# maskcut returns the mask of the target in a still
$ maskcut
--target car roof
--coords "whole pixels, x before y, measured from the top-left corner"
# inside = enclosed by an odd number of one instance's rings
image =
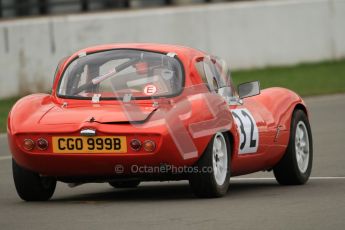
[[[89,54],[92,53],[105,51],[115,49],[133,49],[149,51],[155,52],[166,53],[176,53],[185,68],[189,68],[191,61],[195,58],[202,57],[208,54],[197,49],[191,48],[186,46],[178,45],[165,44],[153,43],[118,43],[116,44],[107,44],[88,47],[80,50],[76,52],[62,61],[61,67],[59,67],[59,71],[57,72],[56,77],[54,81],[53,90],[57,87],[63,72],[72,61],[83,53]],[[190,79],[186,77],[186,83],[187,85],[191,84]]]
[[[78,55],[78,54],[83,52],[90,53],[104,51],[114,49],[134,49],[151,51],[158,52],[167,53],[171,52],[175,53],[179,56],[180,55],[182,55],[186,57],[192,58],[196,56],[201,56],[205,55],[205,53],[199,50],[192,48],[180,45],[163,44],[155,43],[119,43],[115,44],[107,44],[89,47],[78,51],[73,55],[72,56]]]

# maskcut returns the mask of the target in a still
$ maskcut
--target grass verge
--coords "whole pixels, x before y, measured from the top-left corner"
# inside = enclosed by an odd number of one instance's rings
[[[261,88],[266,88],[275,86],[284,87],[292,90],[303,96],[309,96],[325,94],[345,93],[345,59],[339,61],[318,63],[316,64],[306,64],[290,67],[275,67],[262,69],[252,70],[236,71],[232,74],[234,82],[236,85],[240,83],[257,80],[259,80],[261,84]]]
[[[10,99],[6,99],[0,100],[0,133],[6,132],[7,119],[8,113],[13,105],[19,98],[8,98]]]

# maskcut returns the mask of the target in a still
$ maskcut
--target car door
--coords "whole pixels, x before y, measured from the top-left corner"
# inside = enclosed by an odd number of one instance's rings
[[[239,141],[233,143],[235,148],[233,159],[235,160],[232,165],[234,174],[240,174],[257,171],[265,167],[266,163],[265,161],[267,152],[270,135],[267,128],[267,124],[264,118],[264,111],[261,111],[261,107],[259,103],[256,102],[255,97],[240,99],[231,78],[229,69],[224,60],[209,57],[204,59],[203,62],[205,77],[204,81],[208,84],[210,89],[221,95],[229,104],[229,109],[233,117],[237,132],[237,139]]]
[[[238,155],[261,154],[265,154],[267,147],[266,142],[267,134],[267,126],[262,114],[261,114],[255,101],[253,98],[247,98],[242,100],[238,99],[238,103],[233,103],[228,106],[233,116],[237,129],[239,136]]]

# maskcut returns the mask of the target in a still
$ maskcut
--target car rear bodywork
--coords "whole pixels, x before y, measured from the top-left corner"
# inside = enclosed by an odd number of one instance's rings
[[[132,166],[160,166],[164,165],[185,166],[191,166],[199,159],[214,132],[206,133],[201,132],[206,125],[201,122],[210,120],[214,129],[222,128],[224,130],[229,129],[231,122],[230,112],[224,113],[227,109],[226,103],[218,97],[211,95],[212,104],[218,104],[216,114],[212,114],[204,103],[206,97],[210,98],[209,93],[200,91],[199,94],[195,94],[184,97],[131,104],[124,104],[120,102],[106,102],[95,104],[88,102],[75,102],[69,101],[68,105],[56,103],[51,95],[39,94],[26,97],[20,100],[13,108],[9,117],[8,130],[8,138],[12,154],[17,163],[26,168],[47,176],[68,177],[99,176],[107,177],[124,176],[130,174]],[[126,137],[127,152],[123,153],[53,153],[53,137],[81,137],[81,131],[86,129],[95,130],[98,137],[107,136],[121,136]],[[46,150],[34,149],[29,152],[21,146],[25,139],[39,140],[41,138],[47,139],[49,145]],[[156,142],[156,149],[152,152],[147,152],[143,149],[136,151],[130,148],[129,141],[136,139],[142,143],[148,140]],[[119,174],[115,171],[118,165],[123,166],[123,172]],[[190,134],[194,131],[194,137]],[[214,123],[215,118],[218,122]]]

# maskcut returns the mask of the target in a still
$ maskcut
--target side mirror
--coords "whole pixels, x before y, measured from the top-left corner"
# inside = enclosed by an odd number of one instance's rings
[[[255,81],[251,82],[245,83],[239,85],[238,88],[238,92],[239,96],[241,99],[253,96],[259,95],[260,93],[260,85],[259,81]]]

